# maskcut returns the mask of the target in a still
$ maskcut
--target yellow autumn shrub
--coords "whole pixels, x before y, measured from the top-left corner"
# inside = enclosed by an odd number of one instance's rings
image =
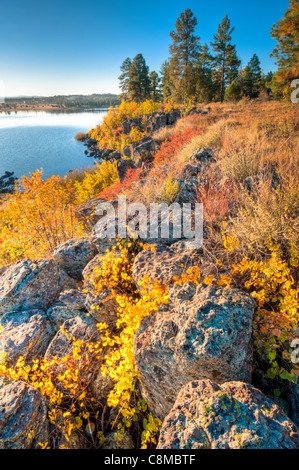
[[[81,203],[86,201],[91,198],[95,197],[102,191],[116,182],[118,178],[116,167],[112,162],[108,161],[104,161],[105,162],[101,163],[96,162],[97,167],[96,171],[91,172],[89,171],[85,172],[85,175],[82,181],[75,181],[74,186],[76,194],[76,202]]]
[[[17,189],[10,197],[4,209],[0,211],[0,256],[1,264],[7,264],[24,257],[35,259],[50,256],[55,247],[71,238],[80,237],[83,233],[83,228],[81,224],[76,218],[75,214],[76,198],[76,193],[72,184],[67,179],[56,176],[43,180],[41,171],[38,170],[29,177],[22,176]]]

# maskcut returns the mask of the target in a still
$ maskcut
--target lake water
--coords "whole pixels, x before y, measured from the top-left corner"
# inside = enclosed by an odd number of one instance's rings
[[[74,137],[77,132],[85,132],[101,122],[108,110],[90,110],[82,112],[58,113],[39,111],[24,111],[7,114],[0,112],[0,176],[7,171],[14,171],[16,177],[21,177],[42,168],[44,177],[48,177],[52,175],[59,175],[64,176],[70,169],[87,167],[94,164],[94,160],[84,155],[85,146],[81,143],[76,141]]]

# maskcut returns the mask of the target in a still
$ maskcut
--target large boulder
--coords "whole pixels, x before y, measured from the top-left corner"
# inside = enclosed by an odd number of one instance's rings
[[[0,319],[7,313],[36,309],[46,309],[56,301],[61,291],[70,288],[76,287],[75,281],[68,276],[53,260],[47,260],[46,259],[37,261],[27,260],[18,262],[14,265],[9,266],[0,278]]]
[[[255,303],[252,297],[238,289],[228,287],[224,288],[216,286],[196,286],[192,283],[188,282],[182,286],[176,285],[169,287],[169,305],[161,307],[159,311],[151,314],[143,319],[134,340],[134,351],[137,364],[141,374],[141,384],[143,397],[155,415],[162,419],[167,415],[171,408],[181,387],[192,380],[211,379],[221,383],[234,380],[250,381],[252,360],[251,345],[252,322]]]
[[[4,315],[1,320],[2,329],[0,332],[0,339],[1,347],[5,354],[5,360],[9,366],[14,365],[20,356],[24,357],[26,363],[30,363],[33,359],[37,359],[43,357],[50,342],[55,335],[55,331],[52,326],[46,315],[43,311],[35,310],[27,311],[15,313],[11,313]]]
[[[278,406],[257,389],[245,383],[239,382],[228,382],[221,386],[209,380],[202,380],[189,383],[182,388],[172,409],[163,423],[157,448],[162,449],[299,449],[299,430]]]
[[[0,378],[0,449],[21,449],[40,448],[39,443],[44,444],[49,441],[49,428],[47,420],[47,408],[45,400],[38,390],[21,381],[17,381],[10,383],[5,380]]]
[[[88,314],[83,313],[73,318],[66,320],[63,324],[63,330],[65,331],[60,330],[55,336],[49,345],[46,352],[45,357],[50,360],[54,356],[60,358],[70,354],[72,352],[73,344],[73,340],[67,336],[78,339],[86,341],[98,340],[99,336],[95,320]]]
[[[100,205],[104,205],[108,203],[114,205],[112,206],[117,207],[118,201],[115,199],[108,201],[102,198],[93,198],[77,206],[76,210],[76,214],[79,219],[83,222],[88,229],[92,229],[97,222],[102,216],[96,214],[97,207]]]
[[[134,261],[133,268],[133,278],[137,287],[141,282],[145,275],[146,276],[153,281],[157,279],[161,284],[166,285],[172,284],[174,276],[181,277],[183,273],[185,273],[187,269],[193,267],[196,263],[200,264],[201,260],[200,251],[191,251],[185,248],[184,242],[177,242],[169,247],[161,245],[156,245],[154,251],[150,250],[144,250],[137,255]]]
[[[110,323],[115,321],[118,305],[112,293],[111,289],[107,288],[100,292],[96,291],[94,284],[97,279],[96,273],[94,273],[95,268],[101,268],[102,264],[102,260],[100,256],[96,256],[86,267],[83,272],[84,283],[83,284],[83,289],[86,293],[85,308],[98,322],[105,322]]]
[[[68,275],[78,280],[82,280],[82,272],[85,267],[89,262],[90,260],[94,258],[98,251],[96,244],[89,238],[85,237],[78,239],[73,239],[61,245],[56,248],[53,254],[53,258],[57,265],[66,271]]]
[[[66,356],[72,355],[74,341],[78,340],[82,340],[84,344],[89,343],[97,343],[100,339],[101,335],[96,327],[97,321],[89,314],[82,313],[75,317],[65,321],[61,329],[52,340],[44,357],[50,361],[55,356],[58,360]],[[105,377],[101,373],[99,360],[97,360],[94,367],[90,366],[87,370],[82,370],[87,387],[88,393],[92,396],[95,406],[104,404],[113,385],[112,381],[109,375]],[[51,366],[53,374],[57,375],[64,372],[65,368],[65,364],[62,360],[61,364],[56,364]]]

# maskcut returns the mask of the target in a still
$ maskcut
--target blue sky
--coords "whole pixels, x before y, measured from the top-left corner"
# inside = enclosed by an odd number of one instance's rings
[[[154,0],[150,2],[100,0],[53,0],[45,3],[40,0],[2,0],[0,7],[1,22],[0,33],[0,78],[4,83],[6,96],[31,95],[45,95],[81,93],[118,93],[118,80],[120,63],[128,56],[132,58],[139,52],[143,54],[151,70],[159,71],[161,64],[169,55],[168,47],[170,43],[169,35],[179,14],[187,8],[191,9],[198,21],[197,33],[201,38],[202,43],[211,41],[218,25],[227,13],[235,30],[232,41],[237,45],[237,51],[245,66],[254,53],[258,54],[264,71],[275,70],[274,60],[268,57],[276,43],[270,36],[271,25],[282,17],[289,4],[288,0],[253,0],[246,2],[235,0],[200,0],[194,1]]]

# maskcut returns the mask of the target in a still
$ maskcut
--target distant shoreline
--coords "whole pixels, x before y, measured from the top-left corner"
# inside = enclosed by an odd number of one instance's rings
[[[8,108],[2,108],[0,105],[0,113],[4,113],[7,114],[12,112],[27,111],[49,111],[63,113],[63,112],[91,110],[105,110],[109,109],[106,107],[94,106],[96,107],[88,106],[65,107],[60,107],[56,105],[46,104],[48,105],[23,105],[11,106]]]

